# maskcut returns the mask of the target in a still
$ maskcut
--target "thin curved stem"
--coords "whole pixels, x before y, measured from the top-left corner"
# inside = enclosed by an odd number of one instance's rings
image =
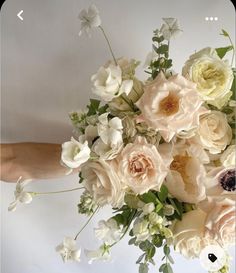
[[[77,238],[79,235],[81,233],[91,220],[97,211],[98,211],[99,207],[99,205],[96,209],[85,223],[81,229],[79,231],[74,238],[74,240],[77,240]]]
[[[78,188],[73,188],[71,189],[58,191],[46,192],[29,192],[30,194],[35,195],[42,195],[55,194],[69,192],[78,190],[83,189],[85,188],[83,187],[76,187]]]
[[[99,26],[99,27],[103,34],[107,43],[111,54],[116,65],[117,65],[117,62],[114,54],[112,50],[111,45],[107,36],[103,28],[101,27],[103,26]]]
[[[233,51],[231,63],[231,66],[233,66],[233,64],[235,53],[235,48],[230,36],[228,34],[228,37],[232,47],[233,47]]]

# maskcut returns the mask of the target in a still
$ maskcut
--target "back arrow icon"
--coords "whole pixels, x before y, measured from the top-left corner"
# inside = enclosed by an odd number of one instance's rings
[[[20,15],[24,12],[23,11],[22,9],[17,15],[19,19],[23,21],[23,17]]]

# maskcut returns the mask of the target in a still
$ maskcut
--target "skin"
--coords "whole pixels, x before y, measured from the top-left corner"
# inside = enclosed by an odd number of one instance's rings
[[[7,182],[16,182],[19,177],[22,176],[22,179],[45,179],[61,177],[65,175],[68,169],[60,164],[61,152],[61,144],[41,143],[37,143],[25,142],[23,143],[0,144],[0,158],[1,162],[0,167],[0,180]]]

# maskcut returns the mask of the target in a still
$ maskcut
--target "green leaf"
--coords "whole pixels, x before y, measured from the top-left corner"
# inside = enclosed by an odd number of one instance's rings
[[[170,253],[170,249],[168,245],[167,244],[165,245],[164,246],[163,250],[165,255],[168,256]]]
[[[231,88],[232,93],[233,91],[232,98],[234,100],[236,100],[236,70],[234,67],[233,70],[233,78],[234,76],[233,81]]]
[[[152,38],[153,43],[154,42],[161,43],[164,39],[164,37],[162,36],[158,37],[156,36]]]
[[[158,191],[158,196],[159,200],[163,203],[166,199],[168,195],[168,188],[164,185],[162,185],[160,191],[159,193]]]
[[[218,48],[215,49],[217,53],[218,56],[222,59],[226,54],[228,52],[234,49],[232,45],[230,45],[230,46]]]
[[[145,263],[141,263],[139,267],[139,273],[148,273],[148,265]]]
[[[152,249],[153,245],[150,241],[146,240],[143,242],[142,242],[139,244],[139,248],[145,252],[147,252],[151,247]]]
[[[157,234],[153,236],[152,243],[158,248],[162,246],[163,242],[163,237],[162,236],[158,234],[157,236]]]
[[[136,195],[130,194],[126,194],[124,200],[127,205],[131,208],[137,208],[138,206],[138,202],[140,202],[138,197]]]
[[[168,255],[167,257],[170,262],[170,263],[174,264],[174,261],[171,255]]]
[[[169,200],[174,208],[175,208],[176,211],[180,217],[181,219],[183,212],[183,208],[182,203],[181,203],[175,198],[171,199],[173,198],[169,198]]]
[[[159,272],[163,272],[163,271],[166,266],[166,264],[162,264],[159,269]]]
[[[122,215],[123,214],[118,214],[112,217],[115,221],[116,221],[118,225],[122,224],[123,226],[124,220],[124,219]]]
[[[148,261],[149,260],[152,259],[155,254],[156,250],[154,246],[152,245],[147,251],[146,257]]]
[[[136,264],[139,264],[142,260],[146,254],[147,253],[143,253],[138,259],[136,262]]]
[[[219,34],[222,35],[226,37],[230,37],[229,36],[228,32],[223,29],[222,28],[222,33]]]
[[[163,273],[173,273],[173,271],[169,263],[167,263],[163,271]]]
[[[105,113],[109,106],[107,105],[109,104],[105,104],[105,105],[99,108],[98,111],[99,115],[103,114],[104,113]]]
[[[87,116],[94,115],[97,113],[100,103],[100,101],[95,99],[90,99],[90,105],[87,106],[88,110]]]
[[[79,179],[80,177],[79,183],[82,183],[84,179],[82,176],[82,173],[80,171],[79,175]]]
[[[128,243],[130,245],[135,244],[136,240],[136,237],[132,238],[131,238]]]
[[[156,204],[155,211],[157,213],[161,212],[160,211],[163,207],[163,206],[160,202],[157,206]]]
[[[166,54],[168,51],[168,45],[166,44],[162,44],[160,47],[156,48],[157,47],[153,48],[157,54]]]
[[[152,203],[157,204],[158,202],[158,200],[156,196],[153,192],[149,191],[150,192],[144,193],[145,194],[139,196],[139,199],[145,203]]]

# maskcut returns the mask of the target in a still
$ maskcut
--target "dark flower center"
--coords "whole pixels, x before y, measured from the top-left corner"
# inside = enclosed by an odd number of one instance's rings
[[[220,177],[220,183],[223,189],[227,191],[235,191],[236,187],[236,178],[235,180],[236,176],[235,173],[236,173],[235,169],[231,169],[233,170],[229,170],[223,173]]]

